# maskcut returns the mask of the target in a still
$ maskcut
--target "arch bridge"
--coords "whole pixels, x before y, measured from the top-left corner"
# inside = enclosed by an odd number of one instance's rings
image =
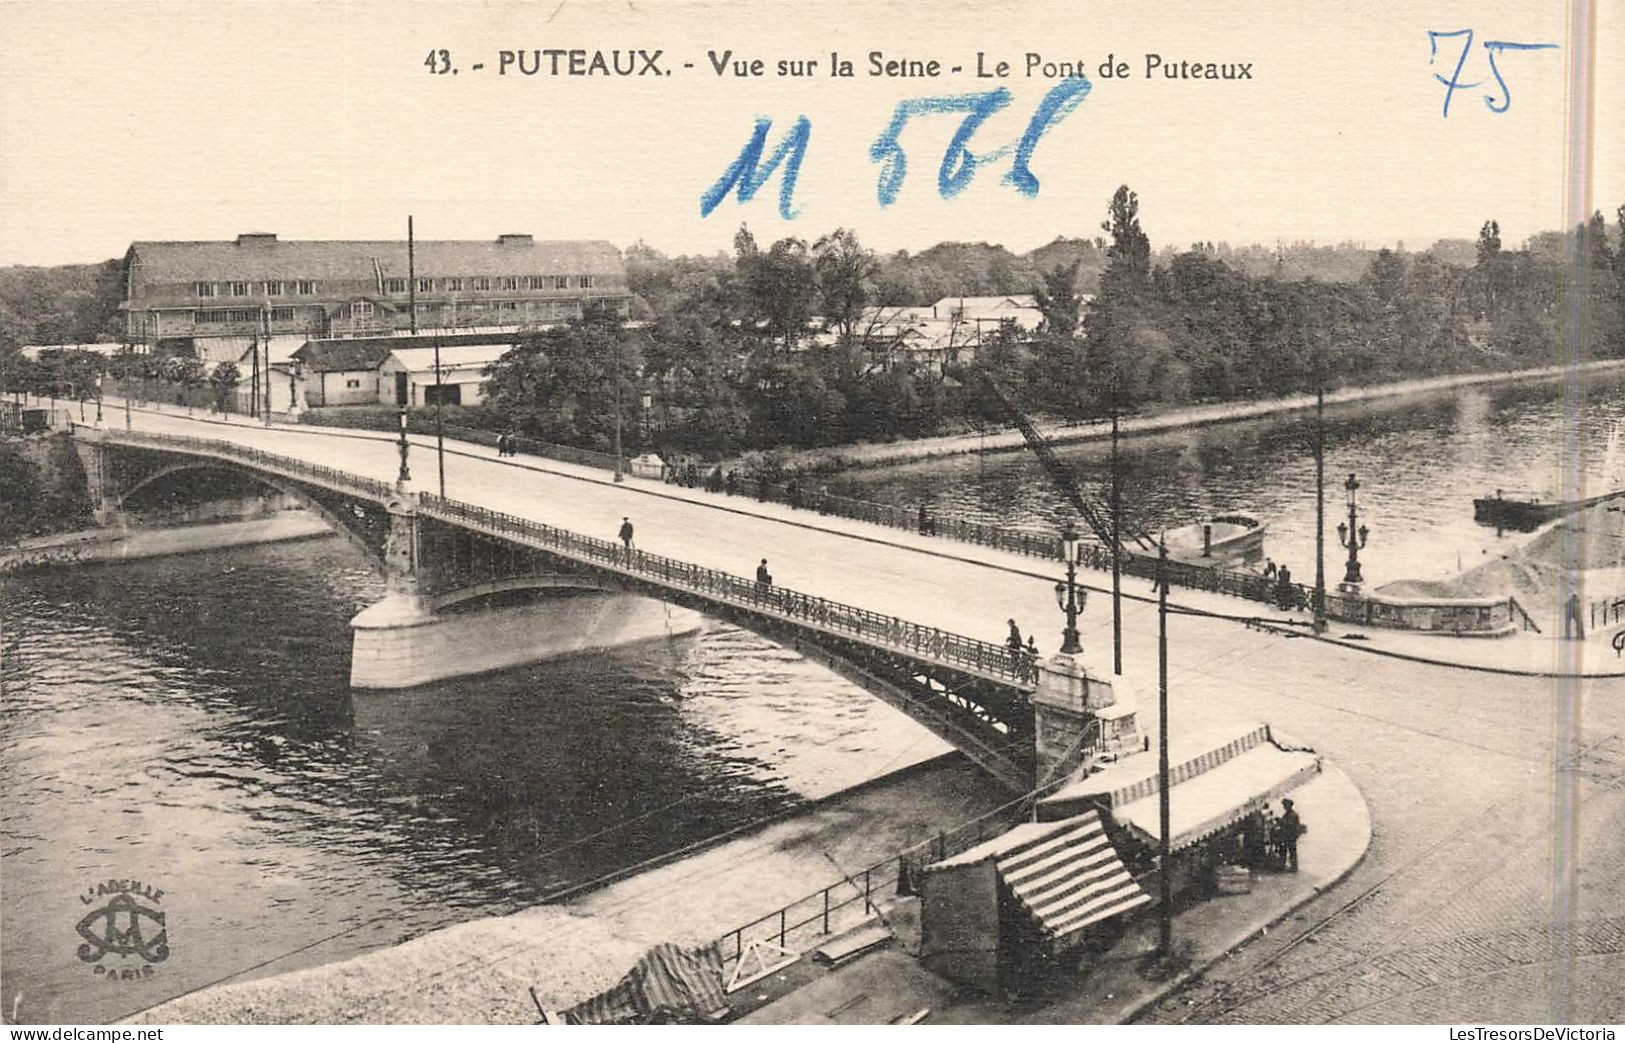
[[[126,498],[166,476],[201,470],[236,470],[303,503],[363,552],[385,580],[385,598],[356,617],[351,682],[359,687],[397,687],[422,681],[393,667],[423,652],[422,639],[439,610],[511,590],[605,591],[668,602],[749,629],[827,666],[926,726],[1006,785],[1024,791],[1034,783],[1035,747],[1043,745],[1031,698],[1043,672],[1033,659],[991,643],[685,562],[415,489],[406,481],[391,483],[229,441],[134,430],[79,429],[75,434],[99,521],[115,521]]]

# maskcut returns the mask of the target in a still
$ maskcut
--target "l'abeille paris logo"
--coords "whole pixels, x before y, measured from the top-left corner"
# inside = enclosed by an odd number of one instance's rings
[[[80,898],[82,904],[96,906],[78,922],[76,929],[83,942],[77,949],[79,960],[94,965],[94,974],[111,980],[138,980],[153,975],[152,965],[164,961],[169,955],[165,912],[157,908],[164,894],[162,890],[135,880],[107,880],[87,888]],[[138,967],[102,963],[103,958],[110,955],[126,959],[133,956],[145,961]]]

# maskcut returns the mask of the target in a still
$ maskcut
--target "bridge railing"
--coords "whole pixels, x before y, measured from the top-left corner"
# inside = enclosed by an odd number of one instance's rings
[[[903,652],[917,658],[943,663],[1021,685],[1037,684],[1037,659],[1000,645],[917,624],[907,620],[644,551],[630,550],[615,542],[589,537],[503,512],[429,494],[420,495],[420,509],[432,516],[566,553],[616,571],[650,579],[740,607],[763,612]]]
[[[1053,560],[1060,556],[1059,535],[1009,528],[990,523],[836,495],[794,479],[779,484],[752,477],[731,477],[715,468],[708,470],[670,465],[667,480],[677,484],[791,507],[1001,550],[1025,556]],[[1169,580],[1172,585],[1224,594],[1288,608],[1312,606],[1313,587],[1292,583],[1283,585],[1258,573],[1174,561],[1169,563]],[[519,435],[511,436],[517,452],[608,471],[617,467],[614,454],[561,445]],[[490,447],[497,446],[498,433],[447,423],[442,430],[450,437]],[[1103,571],[1111,569],[1111,551],[1104,543],[1081,543],[1080,565]],[[1119,563],[1123,572],[1149,579],[1156,574],[1155,556],[1122,552]],[[359,414],[347,421],[356,426],[394,432],[398,420],[394,414]],[[408,430],[420,434],[434,434],[432,418],[415,413],[408,413]],[[308,422],[332,422],[325,418],[307,418]]]
[[[388,500],[394,493],[392,483],[357,475],[350,472],[222,440],[127,430],[119,431],[109,430],[105,432],[109,443],[171,451],[180,450],[210,456],[225,457],[265,469],[304,477],[319,483],[355,492],[379,500]]]
[[[621,544],[582,535],[497,510],[425,493],[419,496],[420,509],[431,515],[562,552],[616,571],[654,580],[716,600],[788,619],[930,660],[1020,685],[1037,684],[1036,657],[996,644],[917,624],[900,618],[730,574],[672,558],[624,548]],[[227,441],[133,431],[105,432],[111,443],[226,458],[263,469],[313,481],[386,501],[396,494],[390,483]]]

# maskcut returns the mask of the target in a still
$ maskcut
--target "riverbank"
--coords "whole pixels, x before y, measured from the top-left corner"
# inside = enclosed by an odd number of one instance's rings
[[[332,535],[332,530],[324,520],[307,510],[289,510],[270,517],[149,529],[93,529],[28,538],[0,550],[0,573],[32,568],[72,566],[143,559]]]
[[[873,468],[976,453],[1017,451],[1025,448],[1024,436],[1012,427],[980,433],[939,436],[889,443],[847,445],[783,452],[787,470],[811,473]],[[1179,407],[1141,413],[1119,420],[1121,438],[1241,421],[1311,409],[1317,404],[1314,395],[1304,394],[1276,398]],[[1556,380],[1571,372],[1571,367],[1555,366],[1513,371],[1424,378],[1327,392],[1326,405],[1354,403],[1405,396],[1434,394],[1475,386]],[[1036,423],[1038,430],[1053,443],[1060,445],[1109,439],[1110,421],[1100,419],[1078,423]],[[1591,376],[1625,372],[1625,359],[1596,360],[1579,367],[1580,373]]]
[[[680,853],[633,874],[557,902],[447,927],[396,945],[339,962],[278,974],[210,987],[145,1010],[129,1020],[141,1023],[302,1023],[525,1024],[537,1021],[530,989],[551,1009],[566,1007],[614,984],[647,948],[662,941],[700,944],[921,841],[994,809],[1006,796],[962,756],[947,755],[922,762],[809,805],[791,815]]]

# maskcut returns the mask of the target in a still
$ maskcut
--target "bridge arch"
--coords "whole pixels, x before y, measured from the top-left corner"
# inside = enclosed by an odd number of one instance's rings
[[[166,464],[144,475],[116,494],[116,505],[121,509],[130,497],[165,477],[189,471],[211,471],[245,477],[258,484],[295,500],[304,508],[321,517],[330,528],[362,553],[371,567],[380,573],[384,573],[384,563],[379,549],[373,546],[337,513],[299,485],[264,471],[210,458],[193,458]],[[368,504],[368,509],[379,510],[377,506]]]
[[[524,591],[577,591],[607,593],[627,593],[625,586],[608,580],[591,578],[561,572],[522,576],[503,577],[472,584],[440,593],[425,599],[426,605],[431,611],[437,612],[472,601],[504,593]]]

